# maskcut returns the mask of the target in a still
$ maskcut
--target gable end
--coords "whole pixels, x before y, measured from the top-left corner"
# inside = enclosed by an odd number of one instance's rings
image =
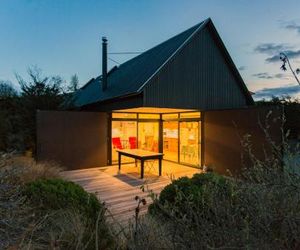
[[[184,108],[206,110],[217,109],[240,108],[253,104],[253,100],[226,49],[210,19],[206,26],[199,30],[184,46],[177,54],[162,67],[143,89],[144,99],[144,106],[159,107]]]

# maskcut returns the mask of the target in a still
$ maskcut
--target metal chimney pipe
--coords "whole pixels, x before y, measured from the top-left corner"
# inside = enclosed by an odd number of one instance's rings
[[[106,37],[102,37],[102,89],[104,92],[107,88],[107,39]]]

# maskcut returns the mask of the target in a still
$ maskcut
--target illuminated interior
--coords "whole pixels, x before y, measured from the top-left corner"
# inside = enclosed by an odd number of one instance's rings
[[[112,113],[112,130],[111,134],[112,140],[112,163],[116,164],[118,160],[116,149],[135,149],[137,148],[149,151],[164,153],[164,160],[167,160],[196,167],[200,167],[201,163],[201,113],[198,111],[188,110],[153,108],[146,108],[137,108],[117,111]],[[122,157],[122,162],[133,162],[131,158]]]
[[[112,163],[117,163],[118,159],[118,155],[116,151],[116,149],[136,148],[136,142],[134,142],[134,137],[136,140],[137,136],[137,122],[135,121],[112,121],[112,131],[111,135],[112,139]],[[132,162],[132,159],[127,157],[123,157],[122,161],[127,162]]]
[[[180,122],[180,161],[183,163],[190,164],[194,164],[199,161],[199,147],[200,143],[199,138],[199,122],[196,122],[193,121],[189,122]]]
[[[178,140],[179,136],[178,135],[178,121],[165,121],[163,124],[163,145],[164,159],[173,161],[177,162],[178,160]]]
[[[138,127],[138,148],[141,149],[149,151],[158,152],[159,150],[159,122],[139,122]]]

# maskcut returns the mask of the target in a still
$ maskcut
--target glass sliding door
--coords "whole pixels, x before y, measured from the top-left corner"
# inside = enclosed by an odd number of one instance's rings
[[[111,133],[111,159],[113,164],[118,163],[118,155],[116,151],[118,149],[135,149],[137,148],[149,151],[159,152],[159,147],[161,144],[164,155],[163,159],[186,165],[189,165],[199,167],[201,163],[201,112],[182,112],[159,114],[151,113],[129,113],[117,112],[112,114]],[[134,162],[131,158],[122,157],[122,161],[127,162]]]
[[[172,161],[178,162],[178,121],[166,121],[164,122],[163,123],[163,147],[164,159]]]
[[[139,122],[138,125],[138,148],[145,150],[156,152],[158,152],[159,148],[159,123],[157,122]]]
[[[137,122],[135,121],[112,121],[112,140],[111,144],[112,150],[112,163],[117,163],[118,161],[118,153],[117,155],[116,149],[120,149],[137,148]],[[131,158],[123,157],[122,158],[122,162],[131,162],[132,160]]]
[[[189,164],[197,166],[200,166],[200,142],[199,138],[200,128],[200,122],[196,121],[186,121],[178,123],[180,124],[180,162],[185,164]]]

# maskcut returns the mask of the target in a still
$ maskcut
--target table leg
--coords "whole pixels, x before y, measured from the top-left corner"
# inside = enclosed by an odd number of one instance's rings
[[[121,167],[121,154],[122,153],[118,152],[118,167],[120,173]]]
[[[162,158],[159,158],[159,176],[161,176],[162,172]]]
[[[145,178],[144,177],[144,161],[142,158],[141,163],[141,179]]]

